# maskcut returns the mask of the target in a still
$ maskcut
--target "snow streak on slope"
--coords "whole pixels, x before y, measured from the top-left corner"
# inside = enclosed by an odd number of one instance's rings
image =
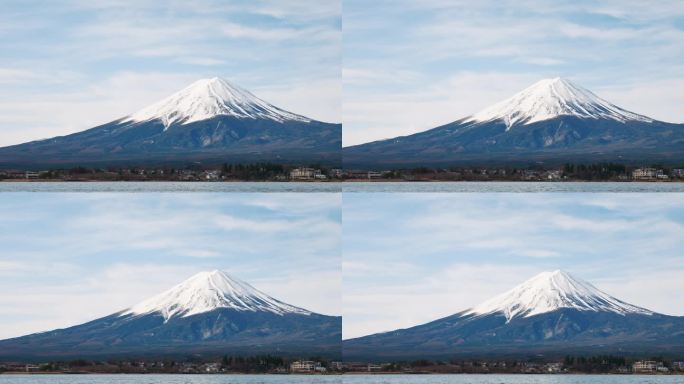
[[[144,301],[122,312],[120,316],[159,313],[167,320],[173,317],[186,317],[222,308],[255,312],[264,311],[282,315],[290,313],[304,315],[311,315],[309,311],[281,302],[256,289],[248,284],[230,276],[222,271],[215,270],[210,272],[201,272],[165,292]]]
[[[487,108],[465,119],[464,122],[485,122],[497,120],[503,120],[507,126],[507,130],[518,124],[526,125],[532,123],[546,120],[560,116],[576,116],[581,118],[602,119],[609,119],[621,122],[632,121],[653,122],[650,118],[622,109],[597,96],[590,91],[562,78],[554,78],[539,81],[508,99]]]
[[[571,308],[583,311],[606,312],[611,312],[624,315],[629,313],[650,315],[654,312],[621,301],[601,291],[589,283],[574,277],[563,271],[557,270],[552,272],[543,272],[516,287],[465,312],[464,315],[480,315],[502,313],[506,316],[507,321],[517,317],[528,317],[565,308]]]
[[[312,121],[305,117],[278,108],[258,98],[249,92],[220,78],[215,77],[208,79],[201,79],[176,93],[123,119],[122,122],[139,122],[160,119],[166,127],[176,123],[186,124],[203,120],[222,115],[253,119],[267,119],[279,122],[291,120],[306,122]]]

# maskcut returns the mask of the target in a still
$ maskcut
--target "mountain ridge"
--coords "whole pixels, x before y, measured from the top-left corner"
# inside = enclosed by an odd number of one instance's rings
[[[562,308],[572,308],[584,311],[605,311],[620,314],[636,313],[650,315],[654,312],[621,301],[601,291],[589,283],[561,270],[543,272],[535,276],[506,292],[465,311],[464,314],[478,316],[496,313],[504,313],[508,322],[517,317],[528,317],[553,311]]]
[[[503,120],[506,124],[508,130],[518,125],[527,125],[531,123],[543,121],[562,116],[573,116],[594,119],[605,118],[622,122],[633,120],[634,121],[652,122],[654,119],[625,110],[599,97],[590,91],[566,79],[557,77],[539,81],[510,97],[461,120],[465,122],[475,122],[479,123],[497,120]]]
[[[258,290],[247,283],[218,270],[207,272],[201,272],[189,278],[183,282],[163,292],[122,311],[120,316],[132,315],[136,316],[154,313],[161,313],[167,322],[172,317],[186,317],[206,312],[220,308],[228,308],[240,311],[265,311],[280,315],[291,313],[305,315],[309,315],[313,312],[284,303]]]
[[[161,120],[166,128],[175,123],[183,125],[223,115],[252,119],[264,118],[279,122],[288,120],[310,122],[312,119],[283,110],[257,97],[248,91],[218,77],[197,80],[185,88],[155,103],[121,119],[122,122],[141,122],[153,120]]]

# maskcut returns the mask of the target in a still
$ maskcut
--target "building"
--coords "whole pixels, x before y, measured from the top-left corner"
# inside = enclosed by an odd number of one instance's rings
[[[659,366],[664,368],[662,362],[650,361],[636,361],[632,366],[632,371],[635,373],[653,373],[657,371]]]
[[[674,361],[671,366],[673,370],[684,371],[684,361]]]
[[[217,373],[219,372],[221,367],[219,363],[208,363],[206,364],[205,364],[201,367],[201,371],[205,373]]]
[[[26,364],[25,367],[25,372],[36,372],[40,371],[40,367],[38,365],[30,364]]]
[[[216,181],[220,179],[220,171],[216,170],[207,170],[202,173],[202,179],[209,181]]]
[[[670,178],[666,175],[662,169],[648,168],[636,168],[632,173],[632,178],[635,180],[665,180]]]
[[[303,180],[326,179],[327,177],[322,173],[320,169],[306,168],[295,168],[290,171],[290,179],[295,180]]]
[[[544,173],[544,179],[551,181],[554,181],[561,180],[561,171],[559,170],[551,170]]]
[[[290,372],[297,373],[305,373],[320,372],[322,367],[320,362],[310,361],[295,361],[290,364]]]
[[[352,179],[378,179],[383,177],[383,174],[379,172],[375,171],[347,171],[347,176]]]
[[[546,372],[551,373],[561,373],[562,371],[562,363],[555,362],[553,363],[547,363],[545,366],[545,368]]]

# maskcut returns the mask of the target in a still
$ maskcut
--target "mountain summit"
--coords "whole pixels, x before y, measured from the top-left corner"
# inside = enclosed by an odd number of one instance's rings
[[[266,119],[278,122],[289,121],[311,122],[309,118],[285,111],[258,98],[248,91],[221,78],[215,77],[198,80],[185,88],[160,101],[138,111],[124,118],[122,122],[143,122],[153,120],[161,120],[165,127],[178,123],[183,125],[219,116],[231,116],[244,119]]]
[[[343,356],[350,359],[389,360],[423,358],[476,357],[510,356],[515,357],[537,354],[559,357],[567,353],[594,354],[635,354],[662,353],[673,354],[684,353],[684,318],[664,315],[624,302],[605,293],[589,283],[560,270],[539,274],[508,291],[467,310],[424,324],[343,341]]]
[[[290,313],[310,316],[311,312],[279,301],[256,289],[247,283],[239,280],[222,271],[214,270],[214,271],[198,273],[185,281],[166,291],[142,302],[122,312],[120,316],[135,315],[144,315],[158,313],[162,315],[166,321],[174,317],[187,317],[222,308],[232,309],[238,311],[249,311],[254,312],[263,311],[281,315]]]
[[[653,119],[624,110],[597,96],[590,91],[575,84],[568,80],[556,77],[551,79],[543,79],[511,97],[479,112],[465,119],[464,122],[489,122],[499,120],[505,122],[508,129],[516,125],[526,125],[563,116],[572,116],[589,119],[608,119],[620,122],[634,121],[653,122]]]
[[[344,168],[384,169],[422,167],[481,166],[525,166],[536,163],[559,165],[570,162],[584,163],[613,162],[642,164],[646,162],[679,163],[684,160],[684,124],[673,124],[660,121],[626,110],[615,105],[567,79],[553,78],[539,81],[511,97],[469,116],[445,125],[414,134],[347,147],[343,149]]]
[[[623,315],[632,313],[650,315],[654,312],[621,301],[601,291],[589,283],[560,270],[550,272],[542,272],[510,290],[479,305],[465,312],[466,315],[476,315],[480,316],[500,313],[504,315],[508,322],[517,317],[529,317],[565,308],[569,308],[582,311],[611,312]]]
[[[197,274],[164,292],[114,314],[79,325],[0,341],[0,360],[62,359],[117,356],[121,357],[206,355],[210,356],[270,354],[281,356],[318,355],[339,358],[341,346],[341,318],[319,314],[282,302],[260,291],[249,284],[218,270]]]
[[[201,79],[160,101],[122,118],[78,133],[6,147],[0,149],[0,168],[38,169],[84,166],[110,167],[119,166],[154,166],[171,167],[202,163],[215,166],[225,163],[247,163],[262,162],[296,164],[322,164],[339,166],[341,162],[341,125],[317,121],[279,108],[257,97],[248,91],[221,78]]]

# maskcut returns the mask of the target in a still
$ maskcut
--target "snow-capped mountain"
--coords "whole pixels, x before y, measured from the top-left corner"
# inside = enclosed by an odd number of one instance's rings
[[[589,283],[574,277],[565,271],[558,270],[551,272],[543,272],[508,291],[498,296],[484,302],[465,312],[465,315],[476,315],[480,316],[500,313],[504,315],[509,322],[516,317],[529,317],[565,308],[569,308],[582,311],[611,312],[623,315],[630,314],[639,314],[650,315],[654,312],[621,301],[601,291]]]
[[[278,122],[291,121],[310,122],[311,119],[278,108],[258,98],[248,91],[233,84],[224,79],[214,77],[199,80],[185,88],[160,101],[138,111],[122,119],[123,122],[143,122],[153,120],[161,120],[166,127],[177,123],[183,125],[220,116],[231,116],[247,119],[266,119]]]
[[[425,324],[343,341],[343,356],[347,359],[389,360],[403,358],[445,358],[451,356],[514,356],[534,354],[562,355],[568,353],[579,353],[585,355],[597,353],[613,353],[646,355],[650,353],[684,353],[684,317],[667,316],[625,302],[613,297],[590,284],[566,272],[558,270],[539,274],[508,291],[467,310]]]
[[[174,166],[201,163],[210,164],[264,162],[305,164],[318,163],[337,165],[341,164],[341,125],[321,122],[276,107],[224,79],[214,77],[200,80],[162,100],[129,115],[100,126],[69,135],[0,148],[0,168],[40,168],[80,166],[149,165]]]
[[[673,124],[660,121],[621,108],[566,79],[554,78],[541,80],[509,98],[471,115],[448,124],[419,133],[343,148],[343,160],[346,168],[392,168],[425,166],[492,165],[496,166],[525,165],[536,162],[559,164],[570,162],[588,163],[602,161],[641,163],[648,161],[671,163],[684,161],[684,124]]]
[[[98,356],[147,356],[205,354],[214,356],[228,353],[234,355],[272,354],[286,356],[305,354],[320,355],[338,358],[341,352],[341,318],[319,314],[285,303],[222,271],[216,270],[197,274],[164,292],[114,314],[79,325],[0,341],[0,359],[75,358]]]
[[[551,79],[543,79],[511,97],[485,109],[463,120],[465,122],[489,122],[499,120],[504,121],[508,129],[516,125],[525,125],[562,116],[572,116],[590,119],[607,119],[622,122],[633,121],[652,122],[653,119],[622,109],[597,96],[590,91],[575,84],[568,80],[556,77]]]
[[[144,315],[158,313],[162,315],[166,321],[174,317],[187,317],[221,308],[226,308],[238,311],[249,311],[254,312],[263,311],[281,315],[290,313],[310,316],[311,312],[282,302],[271,297],[248,284],[233,277],[222,271],[215,270],[210,272],[201,272],[191,277],[187,280],[164,292],[139,303],[123,311],[120,316],[135,315]]]

